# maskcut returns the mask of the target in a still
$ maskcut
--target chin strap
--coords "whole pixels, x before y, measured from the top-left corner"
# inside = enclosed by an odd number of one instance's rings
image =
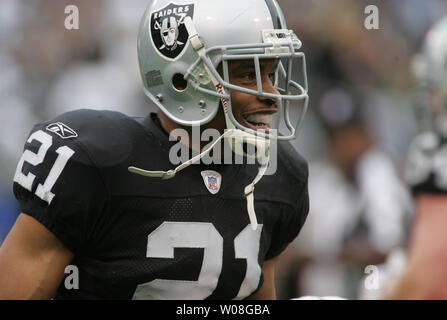
[[[268,167],[269,161],[269,157],[266,157],[264,162],[259,169],[257,175],[251,184],[247,185],[244,190],[245,195],[247,200],[247,209],[251,225],[253,230],[257,230],[258,224],[254,206],[254,194],[255,184],[259,182],[264,175]]]
[[[151,177],[160,178],[163,180],[174,178],[176,174],[180,171],[193,164],[197,162],[210,152],[215,146],[219,141],[227,137],[234,135],[234,130],[227,130],[224,134],[219,137],[212,145],[207,148],[201,153],[195,156],[186,162],[183,163],[177,167],[173,170],[165,171],[149,171],[145,170],[135,167],[129,167],[128,170],[133,173],[141,175],[147,177]]]

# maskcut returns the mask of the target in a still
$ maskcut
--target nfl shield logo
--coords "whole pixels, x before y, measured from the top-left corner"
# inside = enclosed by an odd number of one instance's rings
[[[150,31],[153,44],[161,55],[169,60],[174,60],[182,54],[187,45],[189,36],[185,24],[184,26],[184,21],[187,16],[193,18],[194,10],[194,4],[189,4],[177,5],[172,3],[167,6],[151,13]]]
[[[208,177],[208,189],[213,190],[217,190],[217,179],[214,177]]]
[[[219,192],[221,184],[222,178],[220,174],[214,171],[208,170],[209,171],[204,171],[201,173],[204,181],[204,183],[208,190],[211,194],[216,194]]]

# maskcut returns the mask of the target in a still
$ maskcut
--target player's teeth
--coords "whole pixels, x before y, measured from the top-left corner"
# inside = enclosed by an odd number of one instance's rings
[[[247,116],[245,119],[250,122],[253,123],[264,125],[271,122],[272,120],[272,114],[258,113],[256,114],[252,114]]]

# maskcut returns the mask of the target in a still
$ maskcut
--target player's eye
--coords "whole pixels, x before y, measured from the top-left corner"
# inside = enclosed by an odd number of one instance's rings
[[[276,76],[276,72],[271,73],[269,75],[269,79],[271,80],[272,84],[275,84]]]
[[[246,72],[241,75],[241,78],[244,80],[251,81],[256,80],[256,73],[254,72]]]

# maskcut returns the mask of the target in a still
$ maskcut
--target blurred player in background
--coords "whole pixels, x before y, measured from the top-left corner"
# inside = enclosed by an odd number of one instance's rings
[[[422,123],[422,133],[416,137],[409,150],[406,172],[406,178],[414,196],[416,214],[409,246],[407,263],[404,273],[386,297],[392,299],[447,299],[447,234],[446,230],[447,222],[447,15],[428,32],[422,53],[415,59],[415,71],[422,90],[424,105],[424,111],[418,115]]]
[[[359,284],[365,273],[365,266],[381,264],[391,252],[404,245],[407,235],[405,225],[410,209],[410,200],[404,184],[400,180],[397,171],[388,154],[379,146],[367,124],[364,105],[356,93],[348,90],[343,85],[329,87],[316,109],[325,126],[329,137],[327,155],[324,159],[311,161],[309,189],[311,207],[309,217],[294,246],[295,260],[298,264],[297,295],[338,296],[350,299],[357,299],[362,291]]]

